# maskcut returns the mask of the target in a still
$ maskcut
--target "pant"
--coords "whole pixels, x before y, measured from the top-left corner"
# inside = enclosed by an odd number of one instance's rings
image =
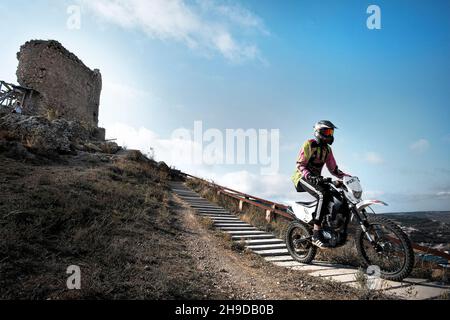
[[[318,202],[313,222],[314,224],[321,225],[324,217],[328,212],[328,206],[331,200],[331,195],[329,191],[325,187],[318,185],[312,184],[302,177],[298,184],[296,188],[298,192],[307,192],[317,199]]]

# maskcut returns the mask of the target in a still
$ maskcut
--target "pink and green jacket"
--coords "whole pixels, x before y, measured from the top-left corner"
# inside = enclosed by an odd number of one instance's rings
[[[330,173],[338,178],[342,178],[349,175],[339,170],[337,165],[330,146],[328,145],[321,145],[314,139],[310,139],[305,142],[302,147],[299,154],[296,165],[296,169],[292,177],[293,182],[297,186],[303,176],[306,180],[310,176],[320,176],[325,163]]]

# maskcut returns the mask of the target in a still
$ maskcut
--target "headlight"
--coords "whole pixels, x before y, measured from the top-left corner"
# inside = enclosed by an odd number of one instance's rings
[[[362,195],[362,191],[352,191],[353,194],[356,199],[360,199]]]

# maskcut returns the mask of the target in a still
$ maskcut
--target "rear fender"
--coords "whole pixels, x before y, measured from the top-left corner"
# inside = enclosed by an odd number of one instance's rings
[[[313,214],[315,211],[315,206],[310,208],[295,203],[291,205],[293,215],[298,219],[306,223],[310,223],[313,219]]]

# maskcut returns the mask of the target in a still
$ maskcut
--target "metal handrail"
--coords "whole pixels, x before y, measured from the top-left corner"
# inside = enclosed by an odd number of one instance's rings
[[[217,188],[219,188],[225,191],[228,191],[232,193],[235,193],[242,196],[247,199],[253,199],[277,208],[286,209],[289,207],[283,204],[274,202],[264,199],[235,190],[228,187],[222,186],[217,184],[213,182],[212,183],[204,179],[184,173],[185,176],[204,181],[205,182],[211,185],[213,185]]]

